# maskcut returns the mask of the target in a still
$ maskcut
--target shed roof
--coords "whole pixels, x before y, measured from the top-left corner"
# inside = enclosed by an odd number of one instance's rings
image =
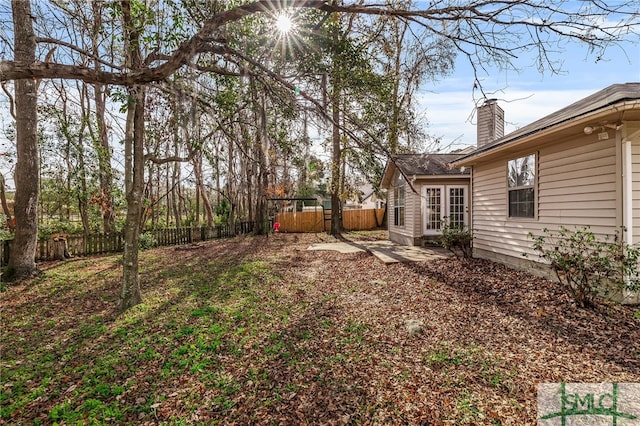
[[[458,164],[466,164],[471,159],[489,151],[495,150],[500,147],[519,141],[543,131],[560,125],[598,112],[607,110],[616,105],[628,101],[636,101],[640,100],[640,83],[625,83],[623,84],[615,84],[608,87],[527,125],[507,135],[481,147],[466,155],[461,156],[454,161]]]

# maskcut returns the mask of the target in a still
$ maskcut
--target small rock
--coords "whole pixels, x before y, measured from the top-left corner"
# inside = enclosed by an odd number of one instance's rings
[[[425,327],[424,321],[415,319],[410,319],[405,321],[405,328],[410,336],[413,336],[420,333],[424,330],[424,325]]]

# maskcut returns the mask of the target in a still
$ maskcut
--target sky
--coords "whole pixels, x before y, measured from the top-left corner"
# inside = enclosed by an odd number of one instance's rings
[[[636,44],[626,43],[624,51],[615,47],[607,51],[602,60],[597,62],[586,54],[586,49],[582,46],[569,44],[560,57],[563,61],[561,74],[555,75],[538,73],[535,67],[523,65],[520,73],[492,69],[488,75],[481,76],[481,84],[489,97],[498,99],[498,103],[505,112],[505,135],[606,87],[615,83],[640,82],[640,39]],[[426,130],[430,135],[441,139],[440,150],[444,152],[475,145],[476,141],[475,115],[474,110],[480,93],[473,90],[474,79],[471,67],[463,57],[457,61],[453,74],[434,83],[423,84],[418,95],[418,112],[428,120],[429,124]],[[10,118],[3,110],[0,116],[0,126],[5,126]],[[7,149],[5,141],[0,138],[0,152]],[[10,174],[6,174],[7,182],[12,187]],[[327,159],[327,153],[320,158]]]
[[[533,67],[523,68],[521,73],[493,70],[491,74],[480,79],[485,92],[489,92],[489,98],[496,98],[500,106],[505,112],[505,135],[587,96],[615,83],[640,82],[640,43],[630,44],[625,45],[625,52],[616,47],[608,51],[603,60],[596,63],[594,57],[587,57],[585,49],[575,45],[563,53],[563,72],[558,75],[542,75]],[[443,138],[440,147],[442,153],[454,149],[476,144],[476,136],[474,106],[473,75],[470,64],[458,59],[454,73],[450,76],[437,82],[423,85],[419,95],[419,110],[427,119],[429,123],[427,131],[430,135]],[[479,97],[477,90],[474,96]]]

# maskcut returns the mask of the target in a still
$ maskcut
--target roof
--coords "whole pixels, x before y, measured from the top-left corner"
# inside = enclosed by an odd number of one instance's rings
[[[629,101],[640,101],[640,83],[625,83],[612,85],[585,98],[529,124],[507,135],[481,147],[466,155],[460,157],[455,161],[457,165],[465,164],[475,157],[498,148],[527,138],[538,133],[601,111],[609,110],[614,106]],[[640,108],[636,104],[635,108]]]
[[[406,154],[392,155],[387,162],[380,187],[387,187],[390,185],[394,169],[397,168],[405,177],[412,176],[418,177],[445,176],[449,177],[456,176],[467,176],[471,173],[469,169],[453,168],[448,164],[462,156],[462,154],[442,154],[427,153],[423,154]]]
[[[369,183],[364,183],[357,188],[359,195],[360,201],[363,202],[369,198],[374,194],[375,194],[375,188]]]

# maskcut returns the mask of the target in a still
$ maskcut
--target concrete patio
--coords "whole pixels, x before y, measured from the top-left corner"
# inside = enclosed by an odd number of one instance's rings
[[[331,250],[343,253],[370,252],[383,262],[387,264],[391,263],[425,261],[444,258],[451,257],[451,253],[444,249],[439,247],[432,247],[428,248],[413,246],[407,246],[399,245],[387,240],[379,241],[350,241],[314,244],[308,247],[307,250]]]

